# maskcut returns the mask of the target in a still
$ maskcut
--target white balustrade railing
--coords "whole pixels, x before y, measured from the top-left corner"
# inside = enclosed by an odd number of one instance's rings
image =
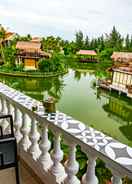
[[[46,123],[42,125],[43,127],[41,138],[40,147],[41,153],[39,158],[40,164],[41,164],[43,169],[46,171],[48,171],[51,167],[53,164],[53,162],[50,155],[49,150],[51,148],[51,144],[49,140],[48,139],[48,126]]]
[[[111,180],[112,184],[121,184],[123,176],[129,176],[132,180],[132,148],[120,143],[112,138],[90,127],[87,127],[82,123],[73,119],[73,118],[59,112],[48,114],[44,112],[44,109],[41,103],[1,83],[0,84],[0,109],[2,113],[8,113],[13,114],[15,135],[18,143],[19,149],[19,154],[22,159],[32,168],[36,175],[40,178],[42,182],[50,184],[62,183],[67,184],[99,184],[99,178],[95,175],[96,161],[97,157],[102,160],[106,163],[106,167],[110,169],[113,176]],[[78,179],[77,175],[79,171],[79,165],[76,159],[76,146],[79,144],[82,150],[88,157],[87,168],[86,173],[82,177],[82,179]],[[65,143],[69,148],[69,153],[66,161],[63,163],[63,151],[61,148],[61,139],[63,139]],[[53,137],[52,147],[51,142],[48,137],[48,131],[51,130]],[[33,112],[32,107],[35,103],[38,107],[37,111]],[[6,122],[0,122],[1,125],[4,126]]]

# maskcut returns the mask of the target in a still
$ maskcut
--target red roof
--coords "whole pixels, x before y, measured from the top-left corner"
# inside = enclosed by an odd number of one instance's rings
[[[96,56],[98,54],[93,50],[81,50],[76,53],[79,55],[89,55]]]

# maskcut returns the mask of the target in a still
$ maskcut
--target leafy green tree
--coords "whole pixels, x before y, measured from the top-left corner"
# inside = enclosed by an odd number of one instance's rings
[[[1,56],[3,60],[4,63],[5,61],[5,60],[3,48],[3,42],[5,39],[6,31],[4,27],[0,24],[0,50]]]
[[[98,42],[96,38],[93,38],[90,43],[90,49],[96,50],[98,46]]]
[[[84,48],[87,49],[91,48],[90,47],[90,41],[88,36],[86,36],[84,44]]]
[[[32,39],[31,35],[29,34],[28,34],[25,36],[21,36],[18,34],[17,33],[15,40],[17,41],[15,42],[20,41],[31,41]]]
[[[47,59],[40,59],[39,63],[38,64],[40,71],[45,72],[61,72],[65,71],[65,66],[66,66],[64,61],[64,57],[63,55],[54,53],[52,57],[53,58]]]
[[[13,46],[6,46],[4,49],[5,64],[7,66],[11,68],[15,68],[16,64],[15,66],[16,51],[16,48]]]
[[[105,44],[104,36],[103,35],[97,39],[98,44],[97,42],[98,46],[99,51],[100,51],[104,50]]]
[[[43,37],[41,44],[42,42],[42,48],[44,51],[53,52],[60,52],[64,45],[64,41],[59,37],[57,37],[49,36],[45,38]]]
[[[130,40],[129,35],[128,33],[125,39],[125,50],[128,50],[129,52],[130,48]]]
[[[100,60],[103,60],[108,59],[109,60],[114,50],[112,49],[114,48],[106,48],[100,52],[99,55]]]
[[[82,31],[78,31],[78,33],[77,31],[75,35],[76,37],[75,41],[76,47],[76,49],[77,51],[84,48],[84,43],[83,36],[84,38],[83,33]]]
[[[105,46],[108,48],[114,48],[112,49],[116,50],[120,51],[123,47],[123,39],[120,33],[116,30],[115,26],[114,26],[110,34],[108,36],[106,33],[106,37]]]

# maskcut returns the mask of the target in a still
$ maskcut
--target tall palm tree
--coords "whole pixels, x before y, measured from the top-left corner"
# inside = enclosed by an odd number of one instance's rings
[[[2,25],[0,23],[0,50],[3,61],[5,62],[5,60],[3,48],[3,41],[5,40],[6,32],[6,31]]]

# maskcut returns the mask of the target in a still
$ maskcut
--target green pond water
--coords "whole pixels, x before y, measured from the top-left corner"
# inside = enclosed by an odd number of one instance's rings
[[[89,71],[80,70],[82,71],[76,71],[69,69],[69,73],[63,76],[43,79],[28,78],[24,78],[10,77],[0,76],[0,81],[1,81],[14,88],[21,91],[27,95],[28,95],[39,100],[43,100],[47,94],[56,98],[57,100],[56,108],[60,111],[72,116],[74,118],[83,122],[89,126],[91,126],[117,139],[121,142],[126,144],[132,147],[132,100],[127,98],[128,97],[120,96],[115,92],[109,92],[98,89],[95,86],[96,78],[93,71],[89,70]]]

